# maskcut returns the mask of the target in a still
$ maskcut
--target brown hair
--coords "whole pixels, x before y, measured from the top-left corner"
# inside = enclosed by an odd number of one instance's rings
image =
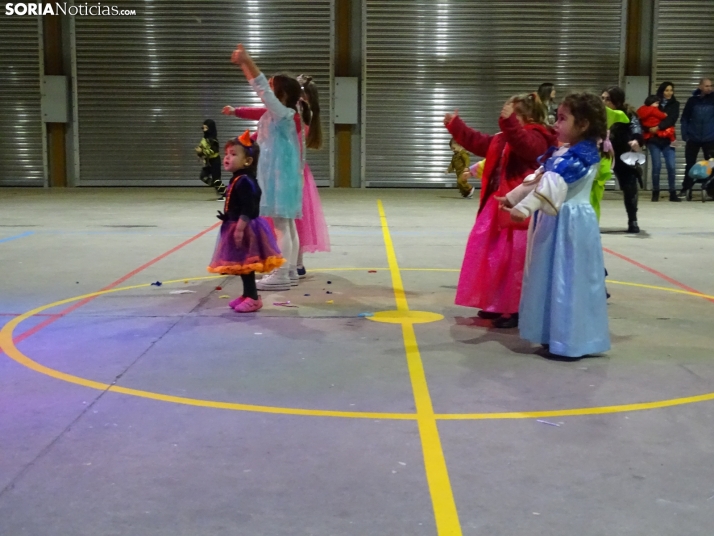
[[[298,81],[294,78],[285,74],[279,74],[274,76],[273,77],[273,90],[276,96],[286,107],[294,109],[297,113],[297,106],[302,94],[302,90]]]
[[[302,107],[302,115],[304,123],[310,127],[306,142],[306,146],[311,149],[320,149],[322,146],[322,131],[320,117],[320,106],[317,88],[313,81],[312,77],[308,75],[300,75],[296,78],[302,87],[303,94]]]
[[[247,147],[241,143],[240,139],[237,137],[228,140],[223,148],[226,153],[230,147],[240,146],[248,157],[252,157],[252,163],[245,169],[254,179],[257,175],[257,168],[260,155],[260,148],[257,142],[252,140],[251,146]]]
[[[570,94],[563,99],[561,105],[567,108],[574,117],[576,126],[584,126],[587,121],[588,126],[582,134],[583,139],[597,140],[606,138],[607,134],[607,118],[605,106],[600,96],[595,95],[587,92]]]
[[[514,105],[516,112],[528,123],[537,123],[547,125],[547,109],[536,92],[514,96],[509,99]]]

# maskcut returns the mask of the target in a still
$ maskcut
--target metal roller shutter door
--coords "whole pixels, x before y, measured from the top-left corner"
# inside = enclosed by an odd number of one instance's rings
[[[684,110],[684,106],[702,77],[714,77],[714,0],[658,0],[655,9],[655,23],[652,86],[653,93],[662,81],[671,81],[675,86],[675,94],[680,103],[680,112]],[[676,150],[677,160],[677,184],[681,185],[684,175],[684,144],[681,140],[680,123],[676,127],[679,148]],[[663,165],[663,172],[660,179],[666,187],[666,171]],[[699,157],[703,158],[701,151]]]
[[[261,104],[238,68],[230,63],[230,54],[238,42],[243,42],[266,74],[285,71],[312,74],[320,92],[325,145],[321,151],[309,151],[308,158],[318,185],[330,185],[332,50],[332,1],[293,1],[263,0],[220,1],[181,0],[172,2],[122,2],[121,9],[136,9],[137,16],[107,18],[91,17],[74,17],[75,60],[77,91],[79,186],[203,186],[198,177],[201,165],[193,152],[202,135],[201,127],[205,118],[216,120],[221,143],[249,128],[255,129],[255,123],[221,115],[223,105],[246,106]]]
[[[43,140],[44,132],[41,111],[41,55],[38,17],[26,16],[4,16],[0,17],[0,59],[0,137],[0,186],[44,186],[44,181]]]
[[[466,123],[486,132],[496,133],[498,116],[504,101],[513,94],[535,91],[541,82],[553,81],[561,98],[568,90],[592,90],[598,92],[608,85],[617,84],[622,78],[624,39],[624,5],[622,0],[560,0],[546,1],[512,0],[431,2],[427,1],[367,1],[364,17],[363,137],[363,173],[367,186],[452,186],[455,182],[453,175],[443,174],[450,161],[449,136],[442,123],[444,113],[458,108]]]

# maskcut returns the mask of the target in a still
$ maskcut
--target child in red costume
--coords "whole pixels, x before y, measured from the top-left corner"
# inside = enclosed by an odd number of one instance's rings
[[[666,138],[673,142],[677,139],[674,127],[670,127],[659,131],[655,134],[651,133],[649,129],[653,127],[658,127],[661,122],[667,118],[667,114],[659,109],[660,99],[655,95],[651,95],[645,101],[644,105],[637,109],[637,114],[643,127],[643,136],[646,141],[654,137]]]
[[[455,303],[459,305],[479,308],[478,317],[494,320],[494,327],[505,328],[517,327],[518,314],[526,250],[528,223],[511,223],[507,213],[500,211],[496,196],[501,197],[522,183],[525,178],[539,167],[538,159],[551,146],[556,144],[556,135],[546,124],[546,111],[536,93],[511,98],[504,104],[499,121],[501,132],[495,135],[487,135],[468,127],[456,114],[446,114],[444,123],[451,135],[460,145],[473,154],[486,158],[478,214],[468,241],[459,279]]]

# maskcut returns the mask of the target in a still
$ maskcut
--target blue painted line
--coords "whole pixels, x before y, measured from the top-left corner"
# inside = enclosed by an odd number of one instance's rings
[[[29,232],[21,233],[21,234],[5,238],[0,239],[0,243],[6,242],[25,237],[34,234],[34,231],[27,231]]]

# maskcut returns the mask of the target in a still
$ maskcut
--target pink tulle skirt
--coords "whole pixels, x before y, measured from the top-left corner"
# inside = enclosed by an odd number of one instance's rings
[[[469,237],[460,274],[455,302],[458,305],[478,308],[488,312],[507,313],[516,313],[519,309],[527,242],[527,230],[517,230],[500,227],[498,215],[499,207],[495,196],[491,196],[483,210],[478,216]]]
[[[330,252],[330,243],[328,229],[324,216],[318,191],[314,178],[307,163],[304,168],[304,180],[302,210],[303,218],[295,220],[297,231],[299,238],[301,251],[306,253],[325,252]]]

